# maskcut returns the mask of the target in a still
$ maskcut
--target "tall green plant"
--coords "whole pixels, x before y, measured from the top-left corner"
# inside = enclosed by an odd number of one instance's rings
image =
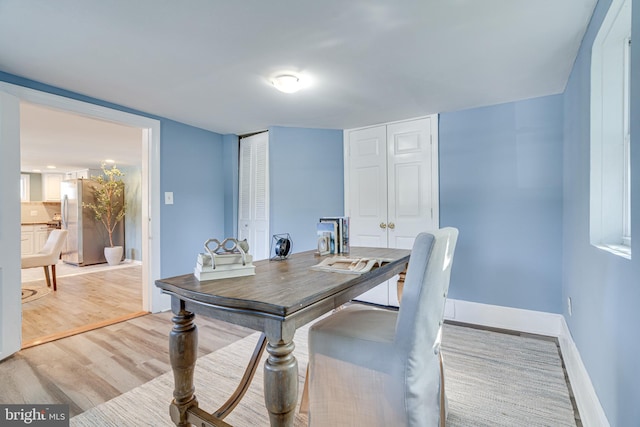
[[[114,165],[109,169],[103,164],[102,167],[103,175],[97,176],[92,176],[91,179],[96,185],[91,185],[94,193],[94,203],[83,203],[83,207],[91,209],[94,214],[96,219],[102,223],[108,232],[110,246],[114,248],[113,237],[113,233],[117,225],[124,218],[126,211],[126,205],[123,200],[124,188],[124,183],[120,178],[125,175]]]

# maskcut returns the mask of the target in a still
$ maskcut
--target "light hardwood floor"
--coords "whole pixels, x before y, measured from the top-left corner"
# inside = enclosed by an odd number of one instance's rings
[[[104,325],[114,321],[122,321],[142,314],[142,292],[141,285],[142,269],[141,265],[133,265],[126,268],[118,268],[83,274],[57,277],[57,290],[37,300],[22,304],[23,315],[22,332],[23,348],[63,336],[80,332]],[[25,284],[31,286],[46,286],[45,279]]]
[[[65,403],[70,405],[70,416],[74,416],[136,387],[170,370],[168,337],[171,327],[171,312],[150,314],[66,338],[22,350],[0,363],[0,402],[7,404],[50,404]],[[198,316],[196,320],[199,330],[199,356],[215,351],[252,333],[249,329]]]

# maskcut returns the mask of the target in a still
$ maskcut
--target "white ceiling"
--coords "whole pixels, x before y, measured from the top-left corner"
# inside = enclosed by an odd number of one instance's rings
[[[216,132],[242,134],[277,125],[342,129],[559,93],[563,91],[596,0],[393,0],[299,0],[295,1],[153,0],[0,0],[0,70],[65,89]],[[269,84],[269,76],[284,70],[305,74],[312,83],[305,90],[289,95],[278,92]],[[51,134],[52,145],[68,144]]]
[[[113,160],[118,167],[133,166],[140,166],[142,157],[142,133],[140,129],[82,116],[23,102],[20,107],[21,171],[28,172],[58,173],[89,168],[98,169],[108,159]],[[48,166],[55,166],[54,170],[46,168]]]

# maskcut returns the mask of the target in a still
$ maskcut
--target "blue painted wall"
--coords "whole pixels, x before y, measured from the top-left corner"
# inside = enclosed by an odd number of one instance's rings
[[[238,211],[238,196],[239,174],[239,138],[235,135],[223,135],[223,156],[224,160],[223,164],[224,182],[224,214],[225,222],[224,237],[237,237]]]
[[[574,339],[611,426],[636,426],[640,419],[640,365],[637,358],[640,353],[640,311],[638,307],[640,300],[640,43],[632,43],[631,101],[632,223],[632,260],[627,260],[595,248],[589,244],[590,109],[590,65],[592,44],[610,5],[610,0],[600,0],[597,6],[584,39],[564,94],[564,169],[563,264],[563,302],[568,297],[572,297],[573,315],[564,314]],[[640,33],[640,4],[634,1],[632,34]]]
[[[163,120],[161,127],[161,135],[164,141],[184,141],[178,144],[170,143],[161,143],[161,192],[170,191],[174,193],[174,205],[162,205],[161,220],[161,240],[162,244],[161,263],[163,277],[177,275],[192,271],[198,253],[204,251],[203,244],[209,238],[224,238],[225,231],[224,226],[225,222],[224,199],[223,139],[222,135],[214,133],[169,120]]]
[[[342,216],[344,211],[344,185],[343,134],[342,130],[313,129],[273,127],[269,129],[270,206],[271,234],[289,233],[293,241],[293,253],[317,248],[316,225],[320,216]]]
[[[196,254],[201,251],[202,243],[209,237],[224,235],[224,212],[222,208],[224,202],[223,173],[222,135],[183,124],[160,117],[54,87],[6,73],[0,71],[0,80],[10,83],[94,104],[155,119],[161,121],[161,195],[166,191],[174,191],[175,205],[161,205],[161,277],[167,277],[191,271],[194,265]]]
[[[494,106],[442,114],[439,123],[440,191],[440,226],[455,226],[461,231],[456,249],[456,262],[452,274],[449,297],[457,299],[490,304],[557,313],[561,313],[562,201],[562,96],[557,95]]]

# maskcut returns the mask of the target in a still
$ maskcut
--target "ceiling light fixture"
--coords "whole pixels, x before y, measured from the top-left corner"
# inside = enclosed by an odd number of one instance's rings
[[[289,74],[283,74],[277,76],[272,79],[272,83],[276,89],[282,92],[287,93],[294,93],[301,89],[302,85],[301,86],[300,80],[297,76]]]
[[[112,159],[105,159],[105,161],[104,162],[108,164],[113,164],[116,162]]]
[[[54,165],[47,165],[46,168],[49,169],[56,169],[56,166]]]

